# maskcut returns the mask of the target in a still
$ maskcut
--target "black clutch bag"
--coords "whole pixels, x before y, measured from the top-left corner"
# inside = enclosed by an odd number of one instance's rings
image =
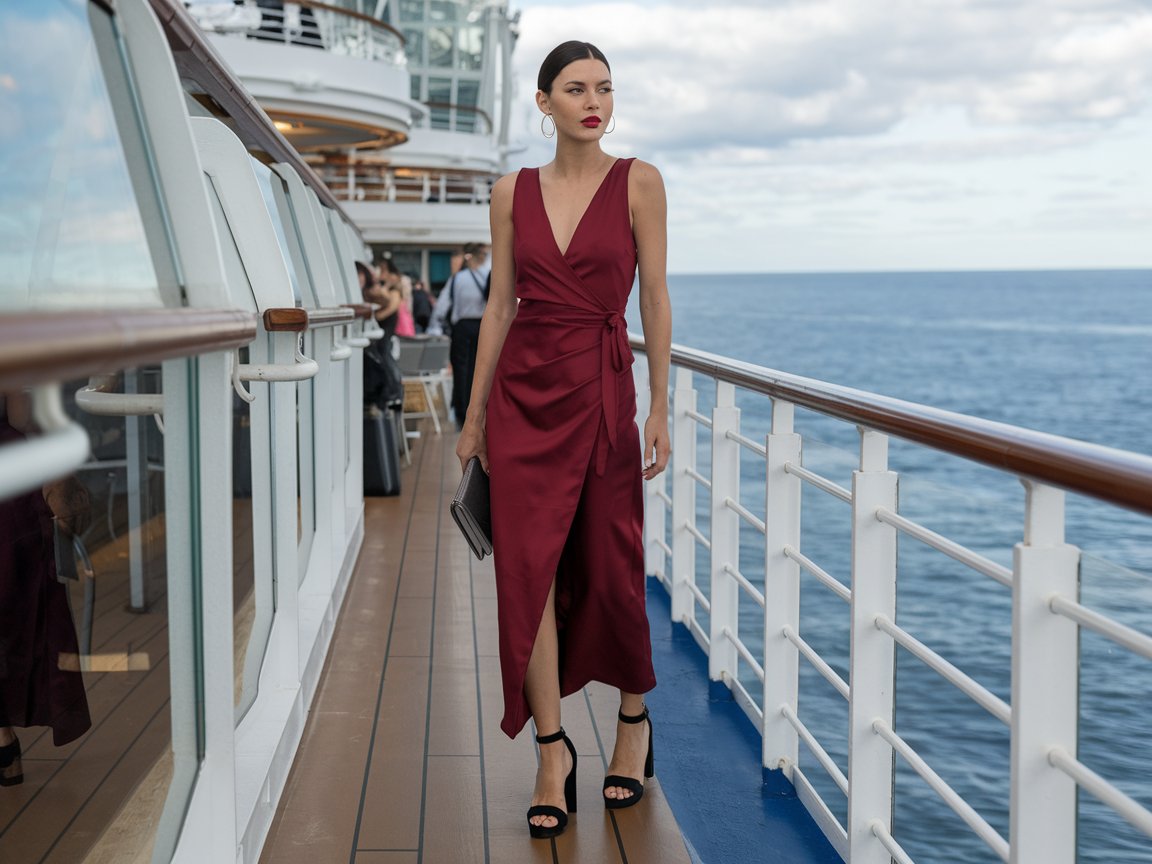
[[[467,463],[459,486],[450,506],[451,515],[463,534],[474,554],[481,560],[493,551],[491,525],[489,479],[478,458],[474,456]]]

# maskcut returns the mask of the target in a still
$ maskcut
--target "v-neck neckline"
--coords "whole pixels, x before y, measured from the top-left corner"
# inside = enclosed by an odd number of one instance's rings
[[[540,174],[540,168],[536,169],[537,187],[541,205],[549,234],[553,241],[553,246],[562,258],[566,259],[573,246],[587,215],[595,204],[607,181],[621,159],[616,157],[599,183],[595,192],[580,217],[565,249],[561,251],[543,196],[543,189]]]

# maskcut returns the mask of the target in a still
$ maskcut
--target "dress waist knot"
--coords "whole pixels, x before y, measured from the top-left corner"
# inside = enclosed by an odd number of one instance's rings
[[[602,476],[606,468],[608,452],[617,446],[618,405],[618,375],[630,367],[632,360],[625,319],[620,311],[591,310],[574,306],[543,301],[523,301],[516,317],[528,320],[535,318],[560,321],[569,326],[601,328],[600,347],[600,366],[602,413],[605,434],[598,439],[595,455],[597,476]]]

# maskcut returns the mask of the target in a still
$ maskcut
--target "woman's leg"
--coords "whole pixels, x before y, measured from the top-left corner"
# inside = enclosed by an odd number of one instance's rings
[[[618,721],[616,741],[607,774],[634,778],[642,783],[644,779],[644,766],[648,750],[649,723],[624,723]],[[620,712],[628,716],[637,716],[644,712],[644,699],[642,694],[634,694],[620,691]],[[630,798],[633,794],[630,790],[620,787],[607,787],[604,791],[605,798]]]
[[[555,616],[555,580],[546,601],[527,670],[524,690],[535,723],[537,735],[547,735],[556,732],[561,726],[560,691],[558,667],[558,639]],[[565,809],[564,782],[571,768],[571,757],[563,740],[548,744],[539,745],[540,757],[532,805],[545,804]],[[558,822],[553,816],[534,816],[531,823],[553,828]]]

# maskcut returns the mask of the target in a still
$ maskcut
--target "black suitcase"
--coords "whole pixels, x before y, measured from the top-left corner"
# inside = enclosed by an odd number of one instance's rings
[[[399,460],[394,412],[390,410],[382,412],[375,408],[364,411],[364,453],[363,466],[364,476],[363,491],[366,496],[392,496],[400,494],[400,481]]]

